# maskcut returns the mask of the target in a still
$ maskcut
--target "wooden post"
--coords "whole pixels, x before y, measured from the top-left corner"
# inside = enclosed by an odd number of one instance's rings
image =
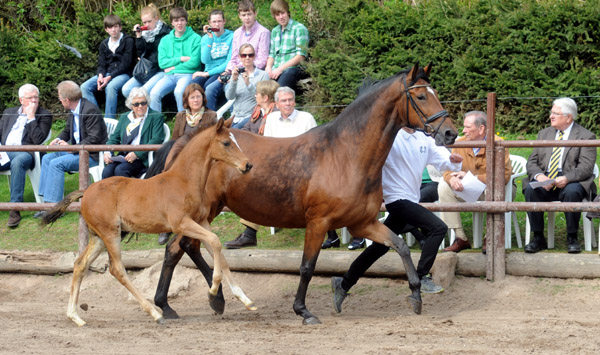
[[[494,221],[494,229],[493,233],[488,233],[488,235],[494,234],[492,249],[488,249],[488,253],[493,253],[494,266],[493,269],[493,280],[504,280],[506,272],[505,255],[505,217],[504,213],[493,213]],[[494,201],[505,201],[505,179],[504,174],[505,162],[505,148],[500,146],[496,146],[495,162],[494,169],[495,180]]]
[[[495,196],[495,178],[494,174],[495,149],[495,117],[496,97],[496,93],[488,93],[487,98],[487,115],[486,138],[486,181],[485,202],[493,201]],[[486,277],[489,280],[494,280],[495,252],[494,254],[493,245],[496,245],[495,240],[495,223],[494,214],[487,213],[487,240],[486,238],[487,254]]]
[[[79,150],[79,190],[85,190],[89,185],[89,152],[85,150]],[[86,247],[88,243],[89,233],[87,226],[80,212],[79,218],[78,241],[78,245],[79,255],[81,255]]]

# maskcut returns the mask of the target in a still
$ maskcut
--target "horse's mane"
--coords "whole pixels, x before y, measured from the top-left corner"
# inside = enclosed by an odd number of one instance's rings
[[[389,85],[396,80],[400,76],[408,74],[410,67],[397,73],[387,78],[378,80],[368,77],[363,80],[358,90],[358,94],[357,99],[363,96],[369,95],[369,93],[379,90]],[[412,86],[420,79],[422,79],[429,83],[430,80],[422,68],[420,68],[414,80],[408,83],[408,86]]]
[[[193,130],[186,132],[184,135],[177,139],[171,150],[169,154],[170,160],[165,166],[164,171],[168,170],[175,162],[183,150],[191,140],[203,132],[208,128],[212,128],[217,122],[215,120],[214,124],[201,126]]]

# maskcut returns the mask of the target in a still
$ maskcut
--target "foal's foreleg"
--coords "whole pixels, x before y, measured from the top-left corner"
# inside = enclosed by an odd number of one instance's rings
[[[81,283],[84,276],[92,262],[95,260],[103,249],[104,245],[98,236],[91,232],[89,238],[88,245],[82,254],[75,260],[72,280],[70,294],[67,311],[68,318],[75,322],[78,326],[82,326],[86,324],[79,316],[77,312],[77,307]]]

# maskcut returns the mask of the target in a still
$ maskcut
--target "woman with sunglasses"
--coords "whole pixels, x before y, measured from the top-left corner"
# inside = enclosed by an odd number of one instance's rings
[[[255,96],[256,88],[256,84],[261,81],[270,80],[266,72],[254,66],[255,52],[254,48],[251,44],[247,43],[239,47],[239,56],[244,67],[233,67],[231,79],[225,89],[226,98],[229,100],[235,99],[232,116],[234,117],[232,128],[242,128],[250,119],[257,104]]]
[[[197,83],[192,83],[185,88],[182,99],[185,110],[177,113],[171,139],[175,140],[182,136],[187,132],[197,129],[203,129],[206,127],[216,124],[217,120],[217,113],[205,107],[207,100],[201,85]]]
[[[117,126],[109,138],[106,144],[138,145],[145,144],[161,144],[164,140],[164,131],[163,129],[164,119],[161,113],[148,109],[150,98],[146,90],[142,87],[137,87],[132,89],[126,101],[126,105],[131,111],[120,116]],[[102,179],[113,176],[138,177],[146,171],[148,164],[148,151],[127,151],[119,153],[115,156],[108,152],[104,152],[104,162],[106,165],[103,170],[102,175]]]

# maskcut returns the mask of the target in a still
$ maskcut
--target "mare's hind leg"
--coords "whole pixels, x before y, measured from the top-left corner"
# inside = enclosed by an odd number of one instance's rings
[[[121,284],[125,286],[141,305],[143,309],[151,315],[157,323],[162,324],[164,323],[164,318],[150,302],[144,298],[131,282],[127,275],[127,274],[122,262],[120,244],[120,238],[116,237],[103,238],[110,258],[110,265],[109,269],[111,273]]]
[[[416,314],[420,314],[422,309],[422,301],[420,291],[420,281],[413,262],[410,256],[410,250],[404,240],[396,235],[388,228],[380,222],[376,220],[374,222],[360,229],[351,229],[350,233],[354,235],[361,235],[373,241],[393,248],[400,256],[407,274],[410,288],[413,294],[407,298],[407,299],[413,310]]]
[[[90,232],[89,241],[87,246],[83,253],[75,260],[72,280],[70,294],[67,311],[68,318],[75,322],[78,326],[82,326],[86,324],[79,316],[77,312],[77,306],[80,290],[81,283],[84,276],[92,262],[95,260],[103,249],[104,245],[100,238],[91,231]]]
[[[174,270],[183,255],[183,251],[178,242],[180,238],[179,236],[171,239],[165,249],[164,259],[158,284],[154,299],[155,305],[161,308],[163,313],[163,317],[167,319],[177,319],[179,317],[176,311],[172,309],[168,303],[168,292]]]

